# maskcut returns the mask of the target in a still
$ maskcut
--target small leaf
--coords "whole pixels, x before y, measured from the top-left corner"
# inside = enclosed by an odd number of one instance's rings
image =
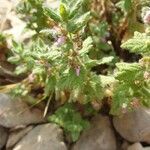
[[[60,10],[60,15],[62,18],[62,20],[67,21],[68,19],[69,12],[68,11],[66,7],[62,2],[60,5],[59,12]]]
[[[83,41],[83,47],[79,52],[80,56],[81,56],[89,52],[89,50],[93,47],[92,42],[93,44],[93,41],[91,37],[89,37]]]
[[[125,0],[124,5],[124,7],[127,12],[131,10],[132,6],[132,4],[131,0]]]
[[[60,16],[56,13],[50,8],[46,7],[43,7],[44,14],[48,17],[49,17],[55,21],[58,22],[62,21],[61,20]]]
[[[99,61],[98,62],[99,65],[106,64],[110,63],[110,61],[111,63],[114,58],[113,56],[108,56],[110,57],[104,57]]]
[[[17,54],[21,54],[23,50],[23,45],[19,43],[15,42],[17,41],[12,40],[12,44],[13,46],[12,51]]]
[[[21,65],[17,66],[17,68],[15,69],[15,73],[18,75],[21,74],[26,73],[28,68],[27,67],[26,65]]]
[[[20,57],[17,55],[15,56],[9,57],[7,60],[12,63],[15,64],[16,64],[20,61]]]
[[[132,52],[144,55],[150,55],[150,49],[149,51],[150,47],[150,36],[149,36],[144,33],[135,32],[134,35],[134,37],[128,40],[120,46],[123,47],[121,48],[127,49]]]
[[[70,20],[67,25],[67,30],[72,33],[76,33],[78,31],[83,27],[86,25],[90,18],[90,12],[88,12],[86,13],[77,19],[73,20]]]
[[[56,83],[56,79],[55,76],[48,76],[46,79],[45,83],[44,94],[46,96],[47,96],[52,92],[54,91]]]
[[[82,0],[77,0],[73,7],[71,9],[69,17],[70,19],[74,17],[75,15],[75,13],[76,15],[81,6],[83,2]]]
[[[81,132],[83,130],[89,127],[89,122],[85,120],[83,120],[79,112],[76,111],[73,105],[73,104],[68,103],[64,105],[65,106],[60,107],[56,110],[55,114],[49,117],[48,116],[48,121],[56,123],[62,127],[63,127],[66,132],[66,133],[70,133],[71,136],[73,141],[75,142],[78,139]]]

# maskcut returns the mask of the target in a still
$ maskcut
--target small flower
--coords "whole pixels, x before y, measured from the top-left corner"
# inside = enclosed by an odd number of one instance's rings
[[[143,21],[145,24],[149,24],[150,26],[150,10],[148,10],[143,17]]]
[[[77,66],[75,70],[76,70],[76,75],[79,76],[80,74],[80,66]]]
[[[31,83],[33,83],[35,79],[35,76],[32,72],[28,77],[28,81]]]
[[[56,42],[56,46],[60,46],[64,44],[66,41],[66,37],[64,36],[62,36],[58,38]]]

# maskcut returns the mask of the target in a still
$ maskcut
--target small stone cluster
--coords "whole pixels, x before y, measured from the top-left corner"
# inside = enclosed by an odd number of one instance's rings
[[[42,111],[36,108],[30,108],[23,100],[19,99],[13,99],[9,96],[5,94],[0,94],[0,150],[150,150],[150,146],[147,145],[150,144],[150,109],[138,109],[133,112],[127,113],[122,116],[117,116],[113,117],[99,114],[91,119],[91,124],[90,128],[84,131],[81,135],[79,139],[76,143],[70,143],[64,135],[62,130],[57,124],[49,123],[43,119],[42,115]]]

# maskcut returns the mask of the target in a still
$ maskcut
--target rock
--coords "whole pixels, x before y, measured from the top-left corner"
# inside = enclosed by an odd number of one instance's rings
[[[141,144],[140,143],[136,143],[132,145],[130,146],[129,146],[127,150],[144,150]]]
[[[80,138],[75,145],[74,144],[73,150],[116,150],[116,139],[108,117],[99,115],[93,118],[90,129],[84,131]]]
[[[44,3],[44,5],[53,9],[57,9],[59,7],[60,3],[60,1],[58,0],[46,0]]]
[[[3,31],[4,34],[12,35],[13,40],[20,42],[23,42],[27,38],[31,38],[32,35],[36,33],[34,32],[23,32],[26,25],[26,23],[20,19],[19,18],[15,10],[15,8],[21,0],[0,0],[0,31]],[[12,46],[12,42],[11,38],[7,37],[7,43],[8,47],[10,47]]]
[[[0,126],[0,150],[3,148],[7,141],[8,134],[6,129]]]
[[[22,125],[26,125],[39,123],[43,122],[42,111],[39,111],[41,110],[35,108],[33,109],[29,109],[29,106],[20,99],[11,99],[10,96],[9,96],[5,94],[0,94],[0,125],[5,126],[3,127],[11,128]]]
[[[133,111],[135,112],[130,112],[125,114],[121,117],[114,117],[113,121],[114,125],[115,128],[120,135],[127,140],[131,142],[145,142],[150,143],[150,109],[138,108],[140,109]]]
[[[63,133],[61,129],[55,124],[53,124],[47,123],[49,124],[39,125],[33,129],[12,149],[15,150],[67,150],[66,146],[63,141]]]
[[[11,27],[9,23],[8,24],[7,16],[11,10],[12,6],[12,5],[9,1],[5,0],[0,0],[0,31],[2,31]]]
[[[7,150],[9,148],[11,148],[19,141],[32,129],[33,129],[33,126],[30,126],[26,128],[18,131],[11,132],[9,135],[8,140],[6,146]]]
[[[127,150],[127,148],[128,148],[130,144],[126,141],[123,141],[123,142],[120,149],[123,150]]]

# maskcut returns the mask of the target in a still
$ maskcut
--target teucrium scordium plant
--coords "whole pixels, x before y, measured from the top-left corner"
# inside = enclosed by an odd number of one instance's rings
[[[70,132],[74,141],[77,139],[81,131],[87,126],[87,122],[82,120],[78,110],[75,109],[74,104],[78,104],[82,106],[89,104],[94,106],[101,105],[102,100],[106,100],[110,106],[110,111],[113,115],[124,113],[135,108],[143,106],[149,107],[150,87],[149,81],[150,61],[150,36],[148,31],[149,25],[149,11],[144,12],[142,16],[142,20],[145,24],[140,23],[136,20],[137,10],[136,0],[122,0],[118,3],[114,3],[110,1],[106,4],[104,0],[100,1],[98,6],[95,1],[85,0],[61,0],[59,7],[55,9],[50,8],[49,6],[45,5],[44,0],[39,0],[35,1],[31,0],[23,0],[17,9],[23,19],[27,22],[27,28],[35,32],[35,33],[28,43],[18,43],[13,40],[12,56],[7,59],[9,61],[17,66],[15,72],[18,75],[22,74],[26,77],[22,81],[16,84],[16,88],[11,91],[16,95],[25,96],[33,95],[38,98],[35,104],[42,100],[47,100],[48,104],[53,99],[63,106],[59,108],[49,119],[63,127],[68,132]],[[123,53],[123,49],[129,50],[136,57],[138,56],[134,54],[140,55],[140,60],[133,62],[122,62]],[[144,27],[147,28],[146,32],[141,33]],[[40,90],[40,97],[38,97],[39,93],[35,93]],[[120,47],[121,40],[122,41],[122,49]],[[144,3],[140,3],[142,8]],[[70,112],[71,117],[68,116]]]

